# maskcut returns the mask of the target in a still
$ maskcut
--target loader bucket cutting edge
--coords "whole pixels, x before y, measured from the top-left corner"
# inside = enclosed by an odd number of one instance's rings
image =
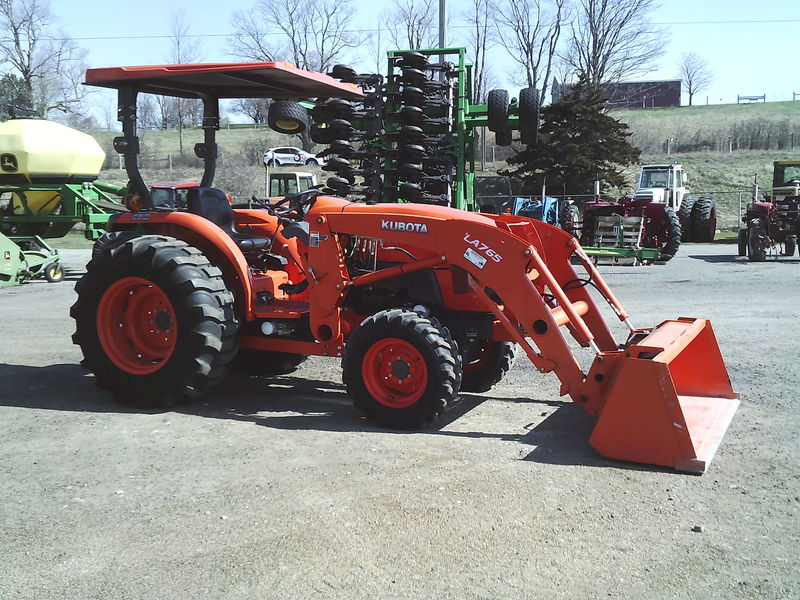
[[[680,318],[662,323],[638,343],[630,346],[617,360],[590,443],[601,455],[611,458],[670,467],[683,471],[702,473],[708,468],[739,404],[732,387],[710,322],[703,319]]]

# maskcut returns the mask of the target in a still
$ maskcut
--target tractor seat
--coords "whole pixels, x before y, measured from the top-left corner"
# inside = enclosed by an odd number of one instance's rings
[[[207,187],[191,188],[187,195],[187,206],[188,212],[201,216],[215,224],[233,239],[239,248],[245,252],[265,248],[271,244],[271,238],[238,232],[234,225],[233,210],[224,192],[220,189]]]

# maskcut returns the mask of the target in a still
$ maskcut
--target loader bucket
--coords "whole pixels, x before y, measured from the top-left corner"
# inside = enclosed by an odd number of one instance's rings
[[[710,322],[703,319],[681,318],[663,322],[637,343],[631,345],[617,356],[607,356],[614,367],[609,376],[605,397],[601,402],[598,421],[589,443],[604,456],[629,461],[667,466],[683,471],[704,473],[710,463],[739,403],[733,390]]]

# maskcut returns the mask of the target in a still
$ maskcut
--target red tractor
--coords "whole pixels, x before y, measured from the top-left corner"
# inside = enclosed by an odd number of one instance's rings
[[[633,328],[626,312],[574,238],[556,227],[520,216],[471,214],[450,207],[401,203],[368,205],[329,195],[319,188],[281,198],[254,200],[254,208],[233,208],[222,190],[210,187],[214,166],[217,99],[238,96],[293,98],[358,96],[360,91],[323,76],[275,62],[245,65],[185,65],[140,68],[134,76],[122,69],[89,70],[87,83],[119,88],[124,136],[116,144],[126,151],[126,165],[143,207],[111,219],[77,288],[78,298],[71,311],[76,323],[75,339],[98,383],[123,401],[151,407],[167,407],[210,390],[237,363],[264,374],[287,373],[311,355],[341,360],[344,382],[354,404],[382,426],[418,429],[434,420],[452,404],[461,390],[485,392],[503,378],[519,347],[540,373],[555,372],[562,391],[599,420],[590,441],[603,456],[704,472],[738,404],[709,321],[688,317],[666,321],[654,328]],[[207,167],[200,187],[189,191],[186,210],[153,207],[136,167],[135,100],[138,91],[203,98],[205,141],[199,150]],[[610,305],[629,332],[621,342],[611,333],[589,288]],[[589,364],[581,366],[567,339],[592,351]],[[580,264],[580,275],[570,263],[574,259]]]
[[[744,227],[739,230],[738,241],[738,252],[740,256],[748,256],[751,262],[764,262],[768,255],[792,257],[797,250],[797,242],[800,235],[800,161],[775,161],[774,166],[772,195],[766,195],[763,201],[754,201],[747,204],[746,212],[743,218]],[[780,245],[784,246],[781,253]]]

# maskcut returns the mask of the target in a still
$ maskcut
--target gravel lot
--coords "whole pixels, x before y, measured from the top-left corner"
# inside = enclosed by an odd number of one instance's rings
[[[228,381],[200,402],[173,412],[142,412],[124,408],[94,388],[92,377],[79,368],[80,353],[69,340],[74,327],[68,313],[88,251],[63,251],[70,281],[55,285],[37,281],[0,291],[0,423],[0,598],[145,598],[704,598],[800,598],[800,446],[797,433],[800,422],[800,260],[750,264],[736,257],[734,245],[685,245],[667,266],[602,268],[610,284],[640,327],[678,316],[710,317],[742,404],[708,472],[701,477],[602,459],[587,444],[593,421],[557,394],[557,380],[520,359],[506,380],[485,396],[467,394],[439,429],[421,433],[397,433],[377,429],[358,417],[344,393],[336,360],[312,359],[290,377]]]

